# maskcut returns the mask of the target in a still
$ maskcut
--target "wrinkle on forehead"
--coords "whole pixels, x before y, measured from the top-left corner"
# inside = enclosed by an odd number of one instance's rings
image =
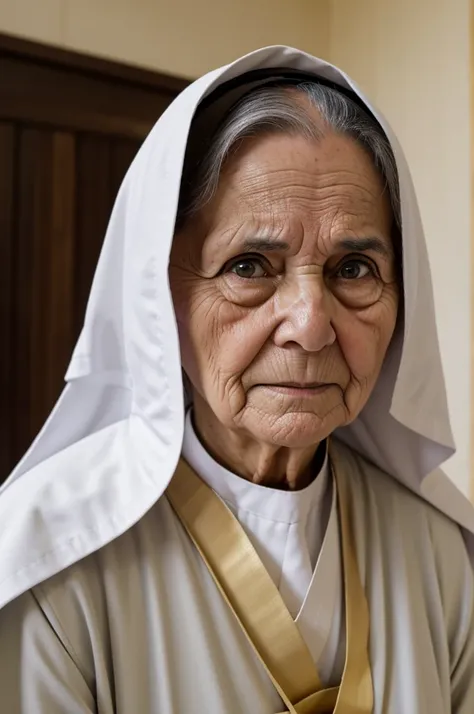
[[[327,256],[342,239],[377,237],[385,241],[390,251],[392,219],[390,204],[383,181],[366,152],[351,139],[333,134],[316,143],[298,136],[276,135],[255,138],[231,158],[223,170],[217,193],[201,213],[198,223],[200,236],[196,236],[196,223],[193,229],[194,251],[202,252],[200,261],[205,272],[222,258],[229,259],[232,251],[245,253],[247,242],[259,239],[279,240],[288,243],[287,255],[294,255],[302,251],[307,257],[318,252]]]
[[[304,181],[301,176],[289,176],[287,172],[281,171],[278,177],[278,181],[274,181],[275,176],[262,175],[255,181],[242,180],[238,189],[238,199],[244,203],[255,213],[270,211],[276,213],[299,209],[322,215],[327,210],[335,209],[337,205],[343,207],[350,213],[355,214],[374,210],[374,204],[378,203],[383,193],[383,188],[376,192],[366,187],[356,183],[342,182],[339,177],[326,176]]]
[[[332,133],[319,142],[311,141],[300,136],[272,135],[254,138],[240,148],[223,169],[217,193],[206,212],[212,223],[218,222],[222,214],[233,212],[237,215],[243,210],[257,214],[263,212],[279,213],[299,209],[322,214],[336,204],[350,213],[374,212],[380,208],[381,200],[389,203],[384,182],[366,151],[352,139]]]
[[[307,230],[318,231],[324,227],[338,232],[345,231],[351,233],[368,229],[370,234],[380,232],[380,226],[384,227],[388,240],[390,232],[389,204],[383,196],[375,196],[367,191],[355,189],[351,190],[345,186],[343,191],[324,187],[320,189],[313,186],[299,186],[284,183],[276,190],[264,187],[259,191],[228,192],[208,215],[207,226],[207,238],[224,245],[237,240],[244,224],[247,232],[246,239],[258,239],[287,240],[290,233],[294,238]]]

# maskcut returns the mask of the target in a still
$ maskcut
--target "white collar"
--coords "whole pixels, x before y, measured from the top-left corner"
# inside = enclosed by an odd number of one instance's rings
[[[327,456],[317,477],[304,489],[296,491],[286,491],[262,486],[246,480],[229,471],[214,460],[201,443],[192,424],[191,409],[186,416],[182,453],[183,457],[202,479],[227,503],[235,509],[244,510],[260,517],[279,522],[292,523],[306,520],[309,512],[323,498],[328,482],[328,463]]]

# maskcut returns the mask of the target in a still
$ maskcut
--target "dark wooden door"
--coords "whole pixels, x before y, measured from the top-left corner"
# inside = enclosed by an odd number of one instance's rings
[[[0,414],[0,481],[4,479],[36,435],[61,391],[64,373],[82,324],[87,297],[113,203],[123,177],[143,139],[162,111],[185,85],[184,81],[51,49],[0,36]]]

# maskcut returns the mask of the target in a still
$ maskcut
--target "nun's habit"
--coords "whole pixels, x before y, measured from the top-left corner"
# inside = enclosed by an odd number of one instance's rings
[[[383,125],[395,153],[400,179],[403,231],[404,319],[368,405],[353,425],[335,434],[333,445],[352,515],[353,545],[370,616],[369,652],[375,714],[472,714],[474,708],[474,579],[470,560],[474,517],[471,507],[437,468],[453,451],[437,338],[428,262],[422,228],[410,176],[400,148],[385,120],[368,104],[352,81],[336,68],[296,50],[278,47],[259,50],[198,80],[174,101],[148,137],[123,184],[113,213],[89,301],[84,328],[68,370],[66,388],[42,432],[2,489],[0,500],[0,710],[6,714],[135,714],[274,714],[286,708],[165,495],[181,455],[236,515],[295,621],[325,687],[338,686],[344,669],[347,628],[341,534],[332,475],[327,460],[314,483],[299,493],[270,491],[236,477],[214,462],[197,440],[189,415],[185,415],[178,338],[167,275],[184,155],[191,121],[199,102],[220,84],[254,69],[277,68],[308,72],[354,91]],[[336,710],[342,714],[363,712],[355,705]]]

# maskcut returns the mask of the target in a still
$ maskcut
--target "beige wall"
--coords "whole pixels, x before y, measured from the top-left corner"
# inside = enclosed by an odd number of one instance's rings
[[[469,28],[469,0],[333,0],[332,10],[331,60],[353,76],[382,110],[396,131],[406,152],[416,186],[427,239],[434,280],[441,349],[447,378],[448,394],[458,453],[447,466],[448,473],[465,492],[469,491],[470,411],[469,385],[470,381],[470,188]]]
[[[194,77],[258,47],[274,44],[286,44],[327,56],[329,49],[329,0],[224,0],[0,0],[0,30],[72,49],[157,69],[184,76]]]

